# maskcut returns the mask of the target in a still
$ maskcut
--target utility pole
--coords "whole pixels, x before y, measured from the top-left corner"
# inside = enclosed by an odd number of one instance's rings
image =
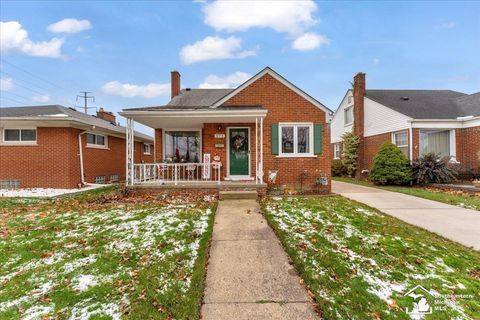
[[[76,100],[77,102],[79,98],[83,98],[84,100],[84,110],[85,114],[87,114],[88,106],[88,99],[92,99],[93,102],[95,102],[95,97],[92,95],[89,96],[88,94],[93,92],[81,91],[80,90],[81,95],[77,95]]]

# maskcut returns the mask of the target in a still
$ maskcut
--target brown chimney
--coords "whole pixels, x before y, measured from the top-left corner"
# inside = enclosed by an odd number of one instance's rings
[[[354,103],[354,132],[360,139],[360,144],[357,151],[358,156],[357,161],[357,167],[355,175],[358,178],[362,178],[362,171],[366,169],[365,158],[364,133],[364,100],[366,88],[366,74],[359,71],[354,77],[353,91]]]
[[[100,109],[97,112],[97,117],[107,121],[113,124],[114,125],[116,125],[116,117],[112,112],[106,111],[102,108],[98,108]]]
[[[171,97],[172,99],[180,93],[181,88],[181,84],[180,77],[181,77],[179,72],[174,70],[175,71],[171,71]]]
[[[354,133],[362,138],[363,138],[364,134],[364,99],[366,87],[366,77],[365,73],[359,72],[354,77],[353,93],[354,101]]]

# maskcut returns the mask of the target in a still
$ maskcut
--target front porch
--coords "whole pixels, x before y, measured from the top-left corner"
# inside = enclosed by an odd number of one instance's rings
[[[212,109],[172,110],[166,109],[151,111],[130,111],[122,113],[127,119],[127,144],[126,167],[127,185],[132,186],[150,188],[192,188],[217,189],[240,188],[265,188],[264,177],[263,145],[264,135],[263,121],[267,111],[261,107],[233,107],[226,110],[222,108]],[[134,148],[131,142],[134,140],[133,126],[135,121],[155,129],[155,158],[154,163],[133,163]]]

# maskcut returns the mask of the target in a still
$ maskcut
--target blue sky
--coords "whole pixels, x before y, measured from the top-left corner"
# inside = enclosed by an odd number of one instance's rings
[[[79,91],[92,91],[97,100],[91,106],[116,111],[129,107],[166,104],[170,96],[170,71],[176,69],[182,73],[182,87],[218,87],[235,86],[268,65],[333,110],[337,108],[354,74],[360,71],[367,72],[367,87],[372,88],[448,89],[472,93],[480,90],[480,2],[438,2],[384,1],[302,2],[218,3],[210,1],[177,2],[155,1],[89,1],[1,1],[0,16],[2,23],[0,68],[2,83],[0,105],[5,106],[47,104],[82,105],[74,100]]]

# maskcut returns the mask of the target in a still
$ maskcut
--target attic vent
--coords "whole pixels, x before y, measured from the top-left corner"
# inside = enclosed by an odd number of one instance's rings
[[[409,97],[405,96],[404,96],[400,98],[401,100],[408,101],[409,99]]]

